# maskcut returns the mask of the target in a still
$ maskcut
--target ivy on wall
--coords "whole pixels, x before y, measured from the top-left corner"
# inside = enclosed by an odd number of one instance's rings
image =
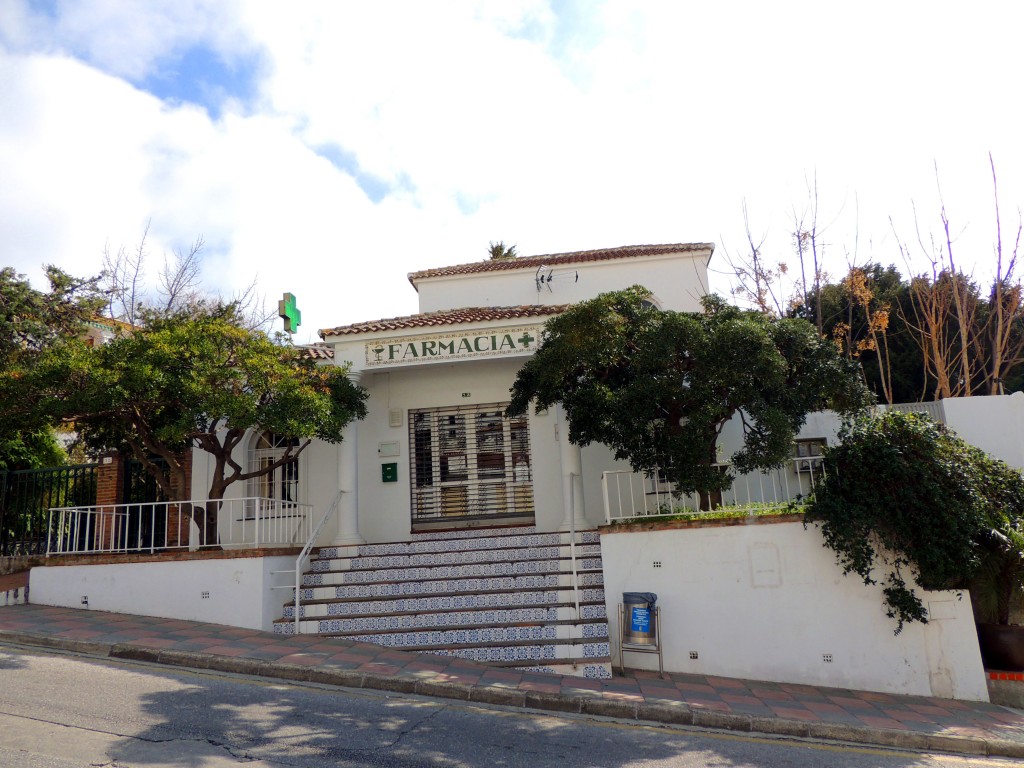
[[[897,635],[907,622],[928,620],[927,609],[912,587],[914,582],[925,590],[966,589],[979,571],[986,571],[994,564],[1024,563],[1024,482],[1021,473],[972,446],[942,426],[921,415],[890,411],[858,420],[841,437],[840,444],[826,451],[826,472],[807,511],[806,521],[819,524],[826,546],[834,550],[845,574],[856,573],[867,584],[882,582],[887,615],[897,620]],[[1002,570],[1007,574],[992,587],[1009,597],[1024,586],[1024,568]],[[1007,623],[1001,614],[996,620]]]

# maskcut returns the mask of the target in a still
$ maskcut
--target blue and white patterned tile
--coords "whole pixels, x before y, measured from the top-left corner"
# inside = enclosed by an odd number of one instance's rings
[[[582,646],[583,656],[585,658],[596,658],[610,656],[610,647],[608,643],[587,643]]]
[[[583,677],[590,679],[612,679],[612,673],[608,665],[586,665],[583,669]]]
[[[582,626],[582,634],[584,638],[593,638],[608,637],[608,627],[607,623],[599,623],[597,624],[586,624]]]

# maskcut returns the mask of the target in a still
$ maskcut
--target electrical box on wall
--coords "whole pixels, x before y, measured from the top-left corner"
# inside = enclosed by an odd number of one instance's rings
[[[400,455],[400,450],[398,441],[391,441],[387,442],[382,442],[378,444],[378,455],[383,458],[388,457],[396,457]]]
[[[386,483],[391,482],[397,482],[398,478],[397,463],[386,463],[381,465],[381,480]]]

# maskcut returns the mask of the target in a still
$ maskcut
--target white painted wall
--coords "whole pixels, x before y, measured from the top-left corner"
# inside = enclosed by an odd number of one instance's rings
[[[554,279],[537,291],[536,267],[421,279],[417,283],[420,313],[466,307],[573,303],[594,297],[598,294],[639,284],[651,290],[661,308],[682,311],[699,311],[701,298],[708,292],[707,267],[710,251],[629,258],[552,266]]]
[[[1009,395],[942,399],[947,425],[968,442],[1019,469],[1024,469],[1024,393],[1018,392]]]
[[[602,537],[605,588],[613,653],[617,653],[619,641],[618,606],[624,592],[656,592],[661,612],[664,665],[667,671],[818,685],[905,694],[987,701],[987,691],[968,594],[948,592],[921,593],[932,617],[928,625],[910,624],[894,637],[895,622],[884,614],[881,585],[866,586],[856,577],[844,576],[815,528],[804,529],[802,522],[778,522],[747,525],[621,532],[604,531]],[[626,653],[626,666],[657,670],[655,655]],[[831,664],[822,658],[831,653]]]
[[[294,557],[273,556],[258,558],[235,558],[181,561],[38,567],[33,568],[30,575],[32,603],[36,604],[208,622],[254,629],[271,630],[273,621],[281,616],[289,590],[271,590],[272,585],[287,583],[290,576],[270,573],[294,568]],[[88,607],[82,604],[82,597],[88,597]],[[202,592],[209,592],[209,598],[202,597]]]

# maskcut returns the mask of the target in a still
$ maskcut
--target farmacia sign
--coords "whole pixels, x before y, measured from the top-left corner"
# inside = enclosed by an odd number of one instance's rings
[[[528,354],[534,352],[538,347],[541,326],[534,326],[420,336],[382,339],[365,343],[366,368],[393,365],[404,365],[462,359]]]

